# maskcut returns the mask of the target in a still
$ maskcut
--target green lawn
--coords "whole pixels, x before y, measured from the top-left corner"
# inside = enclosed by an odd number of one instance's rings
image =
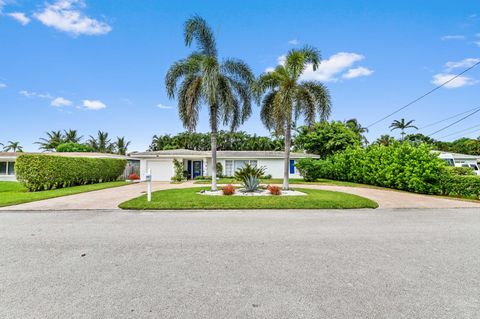
[[[289,179],[289,183],[293,185],[297,184],[324,185],[329,184],[327,185],[350,186],[355,187],[359,186],[376,188],[376,186],[360,184],[356,183],[340,181],[325,179],[320,179],[314,182],[306,182],[300,178]],[[221,178],[217,180],[217,184],[238,184],[241,183],[233,178]],[[282,184],[284,179],[276,178],[273,179],[261,179],[261,183],[266,185],[269,184]],[[203,185],[211,184],[211,180],[197,180],[193,183]]]
[[[122,181],[114,181],[116,182],[111,182],[78,186],[66,188],[36,192],[28,192],[19,182],[0,182],[0,207],[24,203],[46,199],[63,196],[75,194],[97,190],[125,185],[129,183]]]
[[[141,210],[148,209],[226,209],[319,209],[342,208],[374,208],[378,207],[377,203],[368,199],[354,195],[344,193],[309,189],[295,189],[308,194],[307,196],[263,196],[251,197],[229,196],[210,196],[197,194],[206,187],[200,188],[175,189],[159,191],[152,193],[152,202],[148,203],[146,195],[127,201],[119,205],[120,208],[127,209],[137,209]]]

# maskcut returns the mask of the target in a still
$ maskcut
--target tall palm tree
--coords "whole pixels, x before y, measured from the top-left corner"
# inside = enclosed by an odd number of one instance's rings
[[[18,141],[12,142],[14,141],[8,141],[7,145],[4,146],[3,150],[6,152],[11,152],[9,151],[16,152],[23,152],[23,148]]]
[[[360,136],[360,137],[364,144],[368,144],[368,140],[366,138],[364,134],[368,132],[368,128],[364,127],[361,126],[361,125],[356,118],[353,118],[346,121],[345,120],[345,125],[351,130]]]
[[[47,138],[40,138],[38,142],[34,143],[40,145],[38,149],[45,151],[54,151],[58,146],[59,145],[65,142],[62,132],[59,130],[56,131],[46,132]]]
[[[81,135],[80,137],[77,130],[68,129],[70,130],[66,131],[68,130],[64,130],[64,138],[63,136],[64,143],[78,143],[81,141],[82,137]]]
[[[209,112],[211,133],[210,140],[212,156],[212,190],[217,190],[217,180],[216,158],[218,126],[222,124],[229,125],[233,131],[240,126],[251,114],[251,88],[254,81],[254,77],[249,67],[242,61],[230,58],[220,61],[218,55],[214,35],[210,27],[202,17],[194,16],[186,21],[184,27],[184,38],[186,46],[190,47],[194,41],[198,48],[186,58],[175,62],[168,71],[165,78],[165,82],[167,93],[170,98],[178,97],[179,116],[185,128],[191,131],[195,130],[198,122],[201,105],[207,104]],[[177,82],[181,83],[177,89]]]
[[[128,148],[131,142],[130,141],[126,141],[125,137],[117,137],[117,139],[115,143],[115,146],[117,154],[122,155],[126,155]]]
[[[301,77],[305,69],[310,65],[316,70],[320,62],[320,54],[318,50],[312,47],[307,46],[302,49],[293,49],[287,55],[284,64],[278,65],[274,71],[264,73],[258,78],[256,89],[256,94],[258,99],[261,104],[261,119],[266,128],[274,131],[276,135],[283,135],[285,140],[284,148],[285,152],[284,159],[284,172],[283,189],[289,189],[289,179],[291,136],[292,126],[295,120],[303,116],[306,124],[310,126],[317,120],[317,115],[321,120],[325,120],[329,117],[331,110],[331,103],[329,91],[323,84],[317,81],[302,81]]]
[[[111,143],[111,141],[108,137],[108,132],[104,132],[99,130],[97,133],[97,137],[90,136],[89,140],[87,141],[87,145],[88,145],[93,148],[96,152],[105,153],[112,153],[114,146],[115,145]]]
[[[417,129],[419,128],[412,124],[414,121],[415,120],[411,120],[407,122],[403,117],[400,121],[395,119],[389,127],[391,128],[391,131],[398,129],[402,130],[401,131],[402,140],[403,142],[406,133],[405,132],[406,129],[411,128]]]

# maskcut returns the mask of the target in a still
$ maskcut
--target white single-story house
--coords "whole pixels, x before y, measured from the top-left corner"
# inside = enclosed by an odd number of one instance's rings
[[[447,162],[448,166],[465,167],[470,167],[475,171],[477,175],[480,175],[480,171],[478,165],[480,162],[480,156],[448,152],[438,151],[431,151],[434,153],[438,153],[439,158]]]
[[[170,181],[174,174],[173,158],[183,162],[184,168],[188,173],[187,178],[192,179],[201,176],[211,176],[212,170],[212,156],[211,151],[200,151],[180,149],[168,150],[130,153],[130,156],[140,159],[140,167],[141,177],[144,178],[146,173],[150,170],[153,181]],[[222,176],[233,176],[236,170],[242,167],[247,163],[253,166],[265,168],[265,175],[270,175],[274,178],[283,178],[284,162],[284,152],[278,151],[217,151],[217,162],[222,164]],[[290,175],[293,179],[301,177],[295,165],[296,161],[302,158],[320,158],[316,155],[303,153],[291,153],[290,158]]]
[[[0,181],[16,181],[15,170],[15,162],[17,157],[23,154],[35,154],[50,155],[72,157],[104,158],[110,158],[127,159],[127,165],[124,173],[125,177],[132,172],[139,172],[139,160],[137,159],[126,156],[113,154],[88,152],[62,152],[40,153],[14,152],[0,152]]]

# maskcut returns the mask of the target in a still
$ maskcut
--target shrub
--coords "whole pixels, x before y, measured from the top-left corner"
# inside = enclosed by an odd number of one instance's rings
[[[135,174],[137,173],[133,173],[129,175],[127,179],[130,180],[138,180],[140,179],[139,175]]]
[[[253,176],[248,176],[243,182],[242,184],[246,192],[253,192],[257,191],[260,185],[260,180],[257,178]]]
[[[281,195],[282,192],[280,187],[273,185],[269,185],[268,184],[267,189],[272,195]]]
[[[103,158],[67,157],[62,156],[25,154],[18,157],[16,161],[16,175],[18,180],[30,191],[37,191],[68,187],[79,185],[90,184],[117,180],[124,170],[126,165],[126,160],[121,159]]]
[[[321,176],[321,171],[319,166],[320,166],[322,162],[318,160],[310,158],[302,158],[304,159],[299,159],[297,163],[295,165],[298,170],[299,170],[300,174],[306,182],[313,182],[320,178]]]
[[[249,164],[245,164],[245,166],[237,170],[234,175],[235,179],[242,182],[246,180],[247,178],[252,177],[259,179],[263,176],[265,172],[265,168],[263,167],[254,167]]]
[[[442,194],[450,196],[464,197],[476,199],[480,199],[480,177],[476,176],[446,175],[443,179],[441,184],[442,186]]]
[[[173,159],[174,169],[174,176],[170,179],[175,182],[180,182],[184,180],[185,180],[184,171],[184,167],[183,162],[177,159]]]
[[[271,174],[268,174],[264,175],[260,178],[263,179],[268,179],[266,180],[271,179],[272,179],[272,175]]]
[[[223,164],[222,166],[221,162],[217,162],[216,165],[217,172],[217,176],[218,178],[222,178],[224,177],[223,174]]]
[[[68,142],[70,143],[66,143],[60,144],[56,147],[56,151],[59,152],[94,152],[93,148],[89,146],[84,144],[74,143]]]
[[[366,148],[351,148],[322,160],[314,161],[299,161],[302,175],[310,179],[325,178],[374,185],[420,193],[435,194],[441,193],[441,180],[447,174],[446,165],[437,155],[431,153],[429,147],[423,144],[415,147],[407,143],[395,143],[391,146],[373,145]]]
[[[448,166],[447,169],[451,175],[463,176],[470,175],[475,175],[475,173],[473,169],[469,167],[456,167]]]
[[[233,195],[235,192],[235,187],[233,185],[229,184],[230,185],[226,185],[222,187],[223,196],[224,195]]]

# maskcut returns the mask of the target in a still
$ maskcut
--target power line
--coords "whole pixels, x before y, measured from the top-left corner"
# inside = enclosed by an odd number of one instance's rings
[[[477,110],[469,114],[454,122],[432,133],[427,136],[431,137],[433,135],[438,133],[458,123],[475,114],[479,112],[480,110],[480,108],[477,109]]]
[[[401,107],[393,112],[387,115],[367,126],[367,128],[369,128],[379,123],[397,113],[411,105],[415,103],[429,95],[447,84],[451,82],[462,75],[475,67],[480,64],[480,61],[476,63],[455,76],[439,85],[433,89],[429,91],[405,105]]]
[[[480,125],[476,125],[471,127],[470,128],[455,132],[456,133],[452,133],[445,136],[440,137],[439,139],[441,139],[452,136],[467,135],[475,132],[480,130],[480,129],[477,128],[480,127]],[[478,129],[473,130],[471,129],[476,128]]]
[[[441,123],[457,117],[461,115],[463,115],[473,111],[477,109],[478,108],[474,108],[469,110],[468,110],[449,117],[424,126],[420,128],[419,129],[419,130],[423,130],[426,128],[434,126]]]

